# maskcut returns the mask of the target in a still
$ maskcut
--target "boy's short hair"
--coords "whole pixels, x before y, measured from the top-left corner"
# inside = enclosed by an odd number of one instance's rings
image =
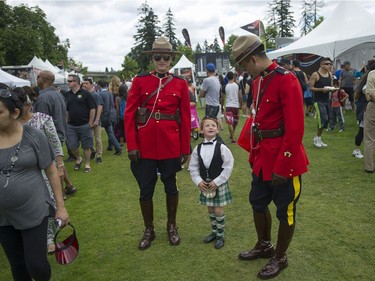
[[[214,121],[216,124],[218,128],[219,126],[219,121],[215,118],[207,116],[206,116],[201,120],[200,124],[200,128],[202,131],[203,127],[204,121],[209,120]]]

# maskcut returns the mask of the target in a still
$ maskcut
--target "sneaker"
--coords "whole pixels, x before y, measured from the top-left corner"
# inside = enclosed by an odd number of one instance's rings
[[[318,137],[314,137],[314,146],[320,148],[322,147],[321,142],[320,142]]]
[[[100,157],[96,158],[95,162],[97,163],[95,164],[102,164],[102,159],[103,158]]]
[[[355,149],[355,151],[354,149],[352,155],[356,158],[361,159],[365,157],[362,155],[360,150],[359,149]]]
[[[320,137],[319,140],[322,148],[323,147],[327,147],[328,145],[324,143],[323,142]]]
[[[340,129],[339,132],[340,133],[344,131],[344,129]]]

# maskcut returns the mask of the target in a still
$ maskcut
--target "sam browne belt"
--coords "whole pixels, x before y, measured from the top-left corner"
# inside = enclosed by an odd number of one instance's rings
[[[262,130],[258,129],[257,125],[255,124],[252,129],[253,134],[257,143],[266,138],[273,138],[283,136],[285,131],[284,128],[283,124],[281,124],[281,127],[277,129],[266,130]]]

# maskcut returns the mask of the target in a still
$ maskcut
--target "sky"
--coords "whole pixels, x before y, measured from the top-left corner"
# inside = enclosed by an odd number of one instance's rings
[[[120,70],[124,59],[134,45],[133,37],[136,33],[136,27],[139,17],[138,10],[145,0],[84,0],[80,1],[66,0],[62,1],[54,0],[30,0],[26,1],[6,0],[8,5],[16,6],[26,2],[29,7],[39,6],[45,12],[48,22],[56,29],[55,33],[63,43],[69,37],[70,45],[68,56],[88,67],[89,71],[104,71],[107,66],[109,69]],[[239,35],[249,34],[240,27],[259,19],[267,26],[268,3],[272,0],[264,1],[242,0],[213,0],[209,1],[195,0],[186,1],[178,0],[147,0],[148,4],[158,16],[162,26],[169,7],[174,15],[176,37],[183,43],[182,29],[186,28],[189,32],[193,49],[199,42],[202,46],[205,39],[211,44],[216,37],[221,42],[218,32],[220,26],[224,27],[226,39],[232,34]],[[340,1],[324,0],[325,6],[320,9],[318,14],[325,17],[329,16]],[[357,0],[352,1],[366,9],[375,16],[375,0]],[[298,24],[301,15],[302,1],[291,0],[295,23]],[[295,36],[300,36],[299,27],[295,28]]]

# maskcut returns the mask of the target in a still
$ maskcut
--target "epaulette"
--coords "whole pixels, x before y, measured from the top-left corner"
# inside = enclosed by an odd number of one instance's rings
[[[150,73],[148,72],[143,72],[145,73],[141,73],[137,74],[137,77],[142,77],[150,75]]]
[[[278,65],[275,69],[276,72],[281,74],[283,75],[291,73],[290,71],[285,69],[285,68],[279,66]]]

